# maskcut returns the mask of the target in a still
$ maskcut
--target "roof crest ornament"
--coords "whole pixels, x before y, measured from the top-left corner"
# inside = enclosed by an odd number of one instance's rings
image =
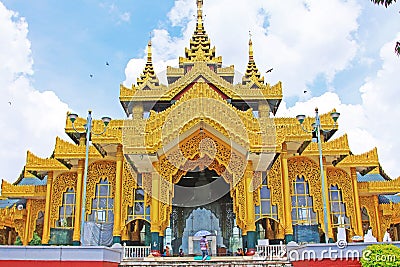
[[[137,85],[140,86],[140,85],[145,83],[148,81],[153,84],[157,86],[159,85],[159,81],[155,73],[152,61],[152,44],[151,40],[152,36],[152,34],[150,31],[149,38],[149,39],[147,47],[147,62],[143,71],[143,72],[137,80]]]
[[[264,84],[264,77],[262,77],[258,69],[254,60],[254,52],[253,48],[252,35],[250,30],[249,33],[249,59],[246,70],[245,74],[242,79],[242,84],[244,85],[248,84],[253,83],[257,84],[257,88],[258,87]]]

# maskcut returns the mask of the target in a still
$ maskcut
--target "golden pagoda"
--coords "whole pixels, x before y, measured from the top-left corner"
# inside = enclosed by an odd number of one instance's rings
[[[72,142],[57,137],[53,153],[47,158],[41,158],[28,150],[24,170],[14,184],[2,180],[0,202],[0,244],[14,244],[17,239],[27,246],[37,232],[42,244],[63,245],[111,245],[118,242],[133,245],[150,245],[155,254],[168,245],[176,254],[181,247],[187,253],[195,253],[193,244],[201,231],[207,231],[213,247],[219,252],[235,251],[237,247],[244,247],[250,255],[255,250],[258,240],[268,239],[270,244],[293,241],[300,243],[325,242],[322,237],[326,234],[331,241],[337,239],[338,228],[345,228],[348,242],[361,239],[369,226],[378,241],[382,241],[385,230],[389,227],[394,241],[400,238],[400,179],[391,180],[381,168],[376,148],[363,154],[355,155],[350,151],[347,135],[331,139],[338,127],[329,114],[321,114],[320,119],[321,126],[332,130],[318,132],[322,141],[322,170],[319,162],[320,152],[317,143],[311,142],[312,134],[303,131],[302,126],[312,131],[313,117],[306,118],[301,126],[295,118],[274,117],[282,99],[282,83],[271,85],[265,82],[256,65],[251,36],[249,42],[248,64],[240,83],[234,84],[234,66],[223,67],[221,56],[217,56],[204,27],[203,18],[203,0],[197,0],[197,23],[188,47],[179,59],[179,67],[166,67],[168,85],[161,84],[155,72],[152,61],[152,42],[148,43],[147,62],[141,75],[130,88],[120,85],[120,102],[128,118],[111,120],[103,133],[88,135],[85,130],[86,119],[78,118],[72,123],[67,113],[65,130]],[[101,133],[104,128],[102,120],[92,120],[93,133]],[[324,233],[324,222],[329,232]]]

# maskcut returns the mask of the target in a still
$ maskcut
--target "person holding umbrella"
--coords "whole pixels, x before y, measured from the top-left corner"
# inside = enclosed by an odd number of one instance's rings
[[[200,248],[202,252],[202,259],[203,261],[207,259],[208,255],[208,247],[209,249],[208,241],[206,237],[207,236],[202,236],[202,238],[200,240]]]

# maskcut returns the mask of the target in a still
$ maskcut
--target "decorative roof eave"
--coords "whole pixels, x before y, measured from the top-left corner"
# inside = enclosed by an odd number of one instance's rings
[[[265,138],[270,135],[265,133],[269,122],[265,122],[260,118],[254,118],[251,109],[244,111],[238,110],[222,98],[208,83],[202,82],[198,82],[170,107],[163,111],[157,113],[151,110],[149,119],[140,118],[133,120],[127,120],[123,132],[123,140],[124,150],[137,151],[137,152],[145,150],[148,153],[155,153],[164,144],[172,141],[185,131],[201,123],[205,123],[212,126],[224,135],[243,147],[248,147],[256,152],[263,152],[273,150],[278,146],[274,138]],[[238,128],[238,124],[244,126]],[[272,125],[274,132],[276,127]],[[238,118],[233,121],[232,117]],[[195,104],[201,101],[202,104]],[[219,108],[215,109],[216,104]]]
[[[387,194],[396,194],[400,192],[400,179],[395,179],[397,180],[385,181],[380,181],[362,182],[358,182],[358,190],[360,195],[366,195]]]
[[[2,184],[1,186],[2,192],[2,196],[12,198],[34,198],[38,199],[38,198],[42,199],[46,197],[46,190],[47,186],[43,186],[23,185],[15,185],[11,184],[4,180],[2,180]]]
[[[65,141],[58,137],[56,139],[56,143],[54,153],[54,157],[57,159],[80,159],[85,158],[86,148],[84,144],[82,145],[78,145]],[[92,158],[99,158],[103,157],[101,155],[93,145],[89,149],[89,157]]]
[[[92,143],[95,144],[120,144],[122,141],[122,128],[124,125],[124,120],[111,120],[106,129],[104,133],[103,134],[104,128],[104,123],[100,120],[94,120],[92,130],[94,133],[102,133],[102,134],[98,135],[93,134],[92,137]]]
[[[280,100],[283,98],[282,87],[282,83],[279,81],[278,83],[272,86],[270,84],[264,85],[262,85],[260,89],[252,89],[248,86],[237,84],[233,86],[233,91],[237,94],[231,99],[236,100],[244,100],[242,99],[249,100]]]
[[[121,143],[122,133],[121,129],[124,123],[124,120],[111,120],[106,129],[106,130],[103,134],[99,135],[92,134],[92,143],[99,143],[114,144]],[[75,125],[75,129],[72,127],[72,123],[67,116],[65,129],[65,133],[76,143],[79,144],[79,137],[84,134],[85,130],[83,125],[86,123],[86,119],[79,117],[76,120],[74,124]],[[92,120],[92,133],[99,133],[103,132],[104,128],[104,123],[100,120]],[[75,130],[79,131],[78,134]]]
[[[281,100],[283,96],[282,91],[282,86],[281,81],[271,87],[269,84],[261,86],[261,89],[252,89],[247,86],[241,85],[233,85],[216,74],[203,62],[197,62],[187,74],[168,86],[170,87],[157,90],[139,90],[134,88],[130,89],[120,84],[120,101],[122,102],[126,101],[130,102],[141,101],[170,101],[185,88],[201,76],[203,77],[215,86],[224,94],[233,100]]]
[[[344,135],[334,140],[327,142],[322,142],[322,151],[324,156],[333,155],[333,156],[342,155],[349,155],[350,153],[348,142],[347,134]],[[302,153],[302,155],[307,156],[315,155],[319,155],[318,143],[311,142],[307,147]]]
[[[350,155],[343,159],[342,161],[337,164],[337,167],[342,167],[340,168],[347,167],[356,167],[357,171],[359,171],[362,169],[371,167],[375,167],[379,166],[379,163],[377,149],[376,147],[370,151],[367,152],[359,155]]]
[[[27,156],[25,170],[31,172],[37,172],[58,171],[68,171],[69,169],[63,164],[56,159],[54,158],[48,158],[44,159],[39,157],[35,155],[29,151],[27,151]]]
[[[304,132],[301,127],[297,120],[294,118],[284,118],[280,117],[282,118],[273,118],[277,131],[277,135],[283,137],[281,138],[282,142],[300,142],[302,143],[303,141],[310,140],[310,133]],[[310,129],[312,128],[308,129],[306,130],[312,130]]]

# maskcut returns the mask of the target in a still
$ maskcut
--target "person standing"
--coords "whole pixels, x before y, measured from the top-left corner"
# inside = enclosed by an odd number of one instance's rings
[[[203,261],[207,259],[208,253],[208,239],[207,241],[206,236],[203,236],[200,240],[200,248],[202,252],[202,259]]]

